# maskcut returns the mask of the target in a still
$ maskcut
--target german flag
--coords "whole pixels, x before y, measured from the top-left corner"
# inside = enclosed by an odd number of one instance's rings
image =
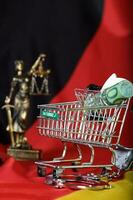
[[[52,159],[54,155],[59,154],[62,147],[59,141],[40,136],[37,133],[35,120],[38,114],[37,105],[40,104],[62,102],[66,102],[75,100],[74,91],[75,88],[85,88],[90,84],[102,85],[109,76],[114,73],[133,82],[133,72],[132,68],[133,62],[132,56],[133,48],[133,14],[132,10],[133,6],[133,2],[129,0],[46,0],[22,0],[14,0],[10,1],[6,0],[1,0],[0,15],[0,105],[3,106],[5,98],[9,93],[12,78],[15,70],[14,60],[23,60],[25,72],[29,71],[34,62],[41,53],[47,54],[46,61],[46,68],[50,68],[51,72],[49,79],[49,87],[51,95],[47,96],[35,96],[31,97],[31,104],[29,117],[29,128],[26,133],[29,143],[36,149],[41,149],[44,155],[44,159]],[[43,178],[38,177],[36,173],[36,167],[33,162],[27,161],[17,161],[10,157],[5,156],[6,147],[9,143],[9,137],[5,130],[7,125],[7,120],[4,111],[1,109],[0,125],[1,129],[0,131],[1,151],[0,156],[5,159],[0,168],[0,193],[1,199],[17,199],[22,200],[27,199],[50,200],[59,198],[64,199],[94,199],[98,198],[104,200],[110,193],[110,199],[117,197],[116,199],[123,197],[127,200],[131,200],[131,196],[133,186],[131,181],[133,172],[129,172],[120,182],[114,183],[112,190],[100,191],[80,191],[73,194],[73,190],[65,188],[61,190],[53,189],[52,187],[45,184]],[[131,102],[122,133],[121,144],[128,147],[133,147],[132,124],[133,119],[132,104],[132,100]],[[104,159],[102,154],[98,154],[97,159]],[[70,193],[71,196],[64,196]]]

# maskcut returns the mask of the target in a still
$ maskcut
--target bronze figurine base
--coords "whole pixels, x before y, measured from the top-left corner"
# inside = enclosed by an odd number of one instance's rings
[[[31,150],[27,149],[21,149],[9,148],[8,147],[7,152],[8,155],[13,157],[17,160],[30,160],[35,161],[40,159],[40,150],[35,150],[29,149]]]

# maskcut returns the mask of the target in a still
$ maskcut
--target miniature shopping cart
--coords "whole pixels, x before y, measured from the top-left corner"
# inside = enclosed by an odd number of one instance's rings
[[[121,104],[117,105],[106,105],[103,100],[100,91],[91,91],[87,89],[76,89],[75,94],[78,100],[76,101],[61,103],[41,105],[38,106],[40,113],[38,117],[38,131],[41,136],[47,136],[51,138],[57,138],[63,142],[64,146],[63,153],[62,151],[61,156],[50,161],[42,161],[36,162],[38,169],[38,174],[46,176],[46,169],[51,167],[52,171],[52,175],[48,176],[47,182],[53,184],[57,187],[62,187],[68,180],[73,182],[79,180],[83,183],[87,184],[92,187],[100,182],[100,186],[104,182],[100,180],[105,176],[111,179],[113,173],[115,172],[111,173],[113,166],[121,170],[128,168],[131,163],[133,156],[133,150],[120,145],[120,140],[122,132],[123,127],[125,120],[130,99],[124,100]],[[98,175],[93,174],[85,176],[80,175],[80,179],[77,175],[70,179],[62,173],[67,169],[71,169],[73,170],[81,169],[85,168],[101,168],[105,171]],[[95,152],[95,147],[105,148],[112,152],[111,160],[109,164],[94,164]],[[64,159],[67,151],[67,143],[70,142],[76,145],[78,154],[78,157],[74,159]],[[82,162],[82,158],[83,156],[81,150],[80,145],[84,145],[88,146],[91,151],[91,155],[88,162]],[[69,176],[73,176],[70,173]]]

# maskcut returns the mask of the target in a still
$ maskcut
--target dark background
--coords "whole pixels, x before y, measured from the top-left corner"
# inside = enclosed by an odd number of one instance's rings
[[[25,73],[28,71],[40,53],[44,53],[47,55],[46,62],[46,68],[51,68],[51,74],[49,80],[49,86],[51,95],[47,97],[46,96],[38,97],[31,97],[31,107],[29,117],[29,127],[36,118],[37,114],[37,104],[48,103],[67,83],[76,67],[77,64],[84,50],[95,34],[101,21],[103,9],[103,0],[29,0],[0,0],[0,108],[4,105],[5,98],[9,93],[11,81],[15,70],[14,62],[17,58],[23,60],[25,64]],[[4,143],[8,143],[9,141],[8,135],[5,130],[7,123],[6,114],[4,110],[0,110],[0,142]]]

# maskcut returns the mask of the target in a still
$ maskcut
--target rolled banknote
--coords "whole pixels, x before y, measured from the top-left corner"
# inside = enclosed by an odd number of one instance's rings
[[[133,83],[129,81],[128,80],[123,78],[119,78],[114,74],[112,75],[111,76],[107,81],[106,81],[101,90],[101,96],[105,104],[110,105],[116,104],[120,104],[125,100],[132,97],[133,95]]]

